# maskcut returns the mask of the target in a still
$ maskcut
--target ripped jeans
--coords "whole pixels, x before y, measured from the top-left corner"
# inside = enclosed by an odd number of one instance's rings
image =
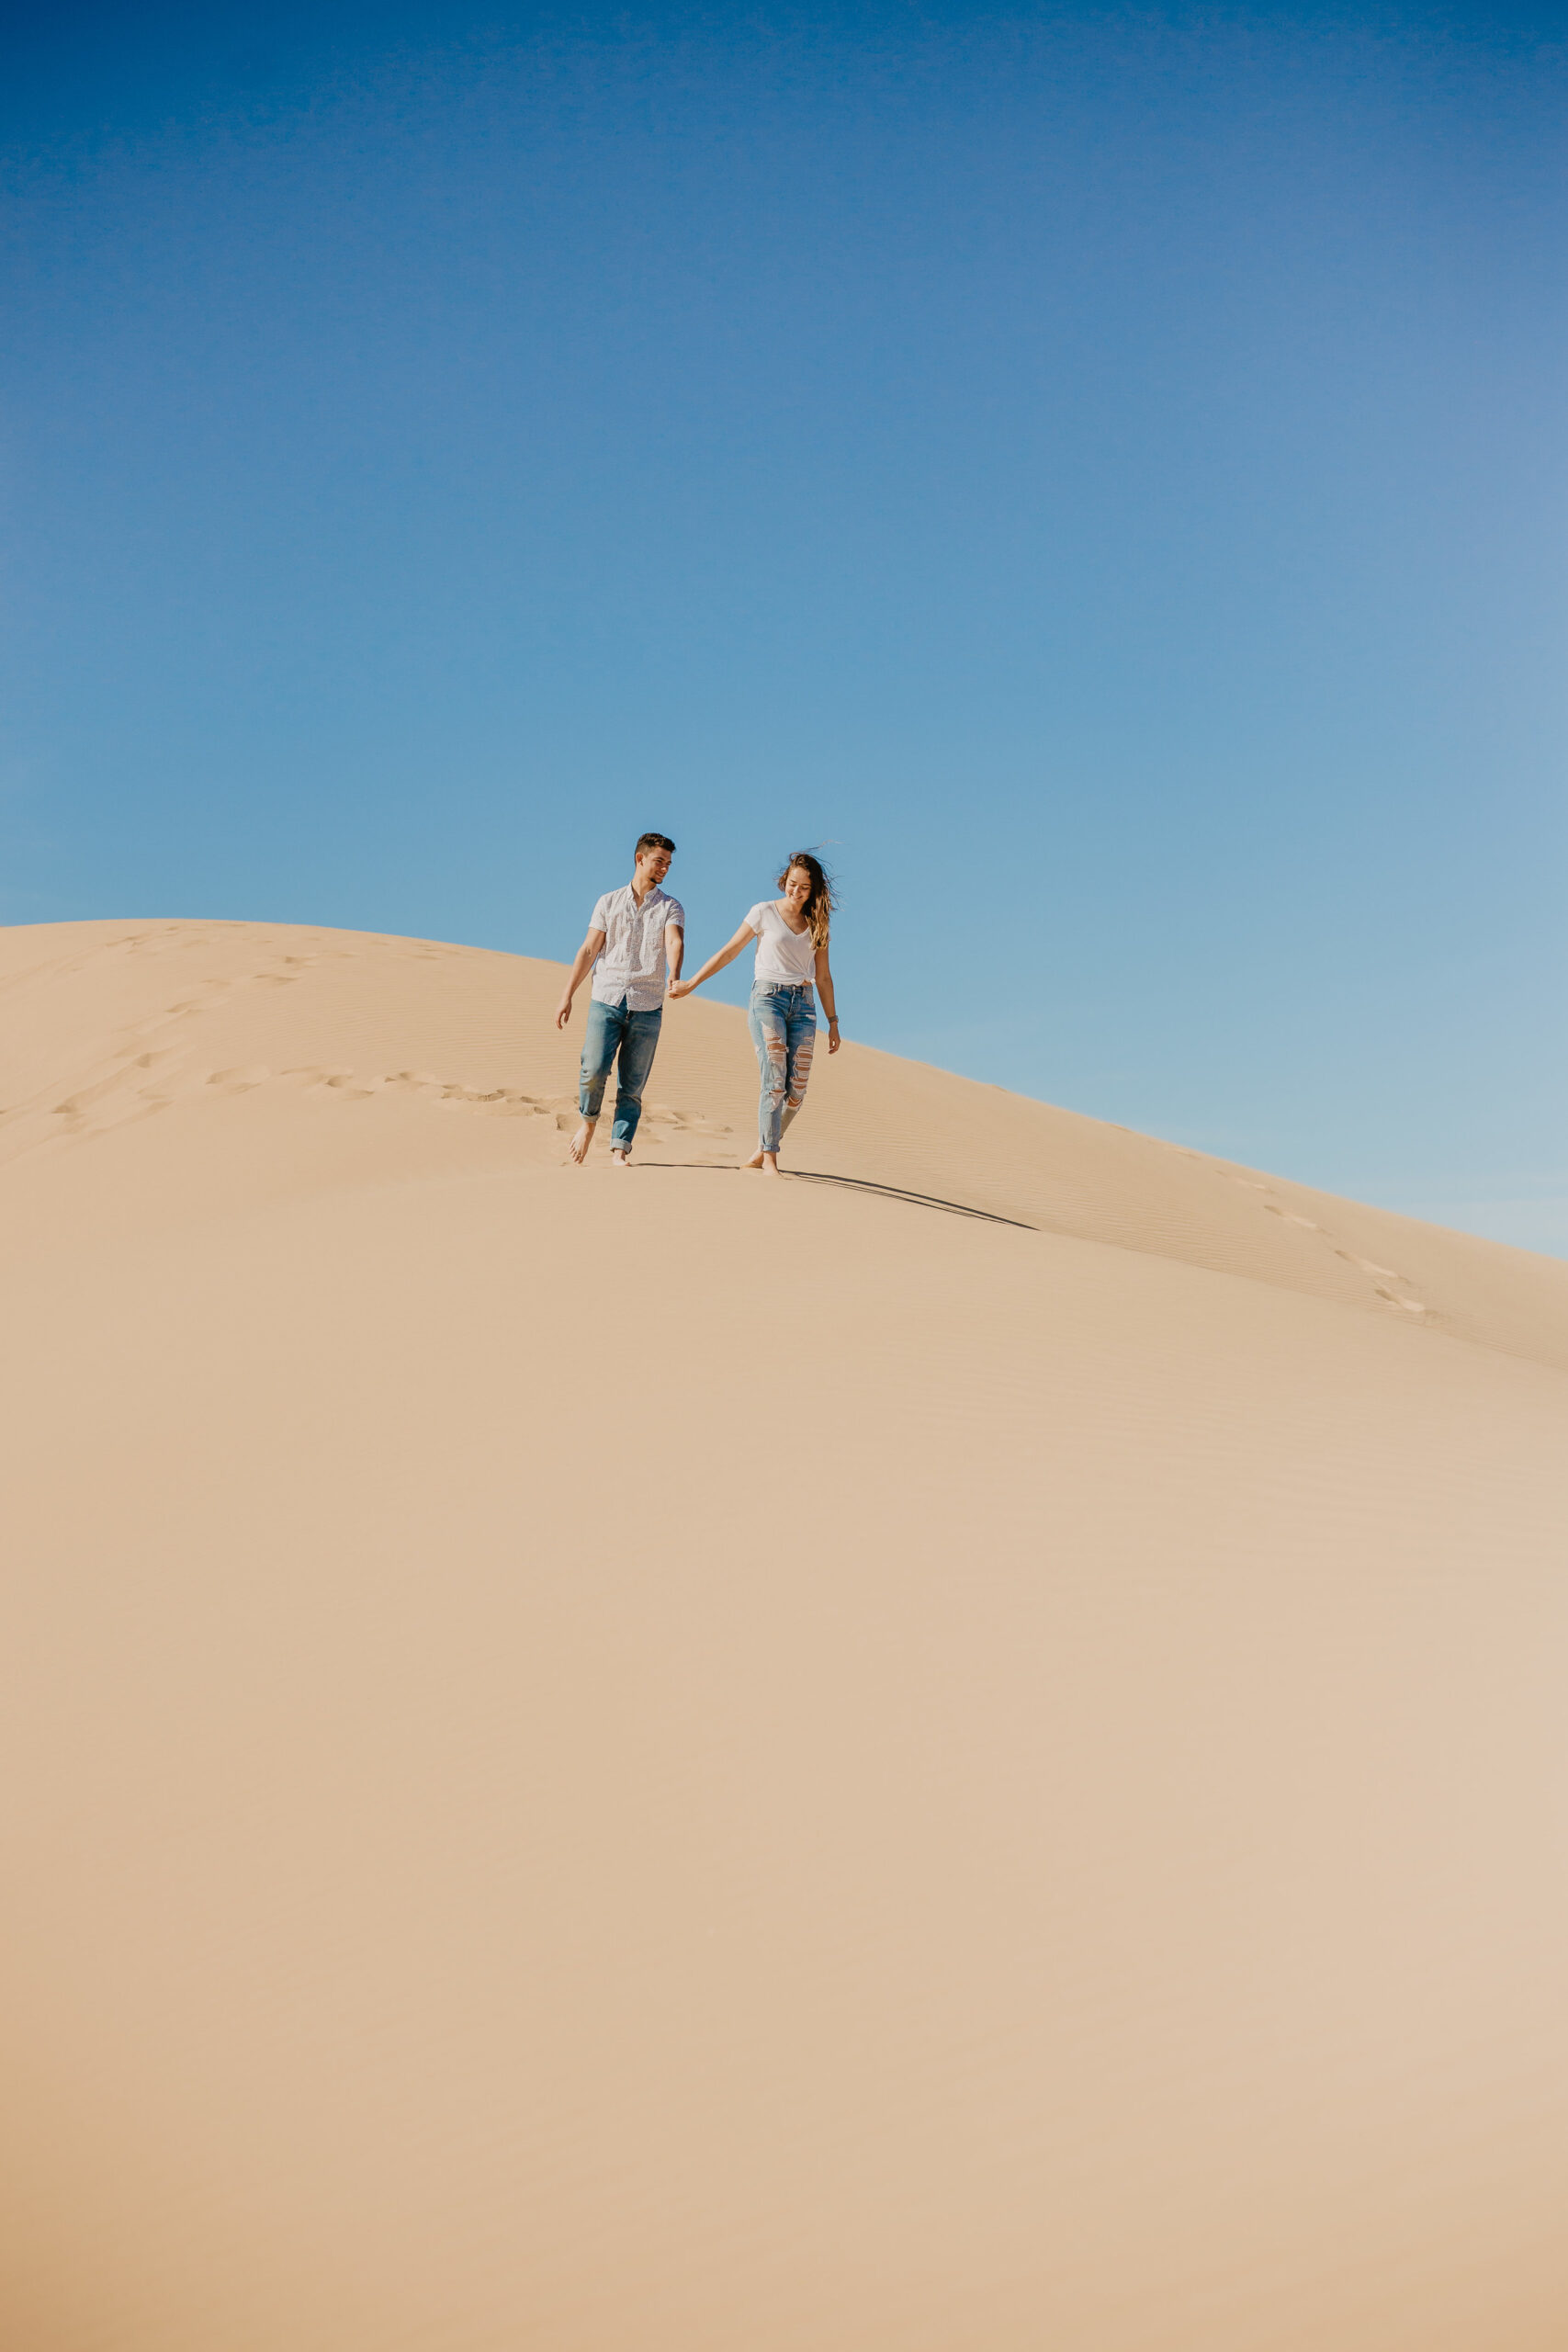
[[[750,1001],[749,1026],[758,1057],[761,1090],[759,1108],[761,1149],[777,1153],[784,1126],[801,1105],[808,1081],[817,1027],[814,989],[808,985],[757,984]]]

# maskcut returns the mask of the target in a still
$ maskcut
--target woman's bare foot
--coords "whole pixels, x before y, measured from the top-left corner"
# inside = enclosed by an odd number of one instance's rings
[[[597,1121],[584,1118],[570,1147],[570,1155],[573,1162],[581,1165],[584,1159],[593,1138]]]

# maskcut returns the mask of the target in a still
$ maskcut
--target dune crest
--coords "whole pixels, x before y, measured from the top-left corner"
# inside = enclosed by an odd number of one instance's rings
[[[1568,1267],[1330,1197],[854,1046],[817,1062],[792,1184],[744,1175],[755,1093],[740,1015],[697,1001],[670,1010],[633,1171],[566,1166],[579,1037],[550,1027],[558,967],[437,944],[271,925],[129,921],[0,932],[0,1248],[6,1293],[0,1819],[14,1930],[0,1950],[0,2338],[36,2352],[472,2352],[527,2344],[581,2352],[1540,2352],[1568,2333],[1568,2052],[1561,1659],[1568,1623]]]
[[[555,1132],[575,1122],[577,1034],[562,1039],[549,1023],[561,977],[556,965],[431,942],[286,926],[165,922],[22,927],[0,936],[0,983],[7,1015],[5,1100],[0,1101],[0,1168],[45,1144],[94,1136],[173,1108],[186,1114],[258,1090],[380,1105],[367,1163],[364,1136],[311,1136],[308,1114],[275,1100],[267,1115],[304,1141],[308,1159],[288,1180],[274,1168],[255,1178],[276,1199],[285,1182],[333,1183],[338,1169],[556,1165]],[[831,1070],[821,1057],[799,1164],[824,1177],[1199,1265],[1400,1318],[1568,1369],[1568,1265],[1423,1224],[852,1044]],[[754,1124],[754,1089],[742,1016],[728,1007],[692,1001],[669,1011],[638,1155],[646,1162],[728,1165]],[[526,1134],[413,1133],[393,1109],[398,1102],[527,1125]]]

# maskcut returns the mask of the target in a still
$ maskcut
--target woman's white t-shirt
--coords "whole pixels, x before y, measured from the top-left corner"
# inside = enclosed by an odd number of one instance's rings
[[[755,983],[764,986],[791,986],[812,985],[815,978],[816,946],[809,928],[797,935],[785,922],[777,901],[755,904],[746,918],[746,926],[758,935],[755,966]]]

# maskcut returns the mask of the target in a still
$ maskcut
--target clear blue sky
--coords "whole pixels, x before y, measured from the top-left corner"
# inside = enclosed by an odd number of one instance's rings
[[[6,12],[0,921],[158,913],[279,919],[431,934],[565,958],[644,825],[671,831],[697,954],[725,938],[792,845],[828,842],[845,889],[834,955],[849,1034],[1108,1118],[1529,1246],[1568,1251],[1564,989],[1568,21],[1561,11],[865,7],[535,14],[435,6],[96,9]]]

